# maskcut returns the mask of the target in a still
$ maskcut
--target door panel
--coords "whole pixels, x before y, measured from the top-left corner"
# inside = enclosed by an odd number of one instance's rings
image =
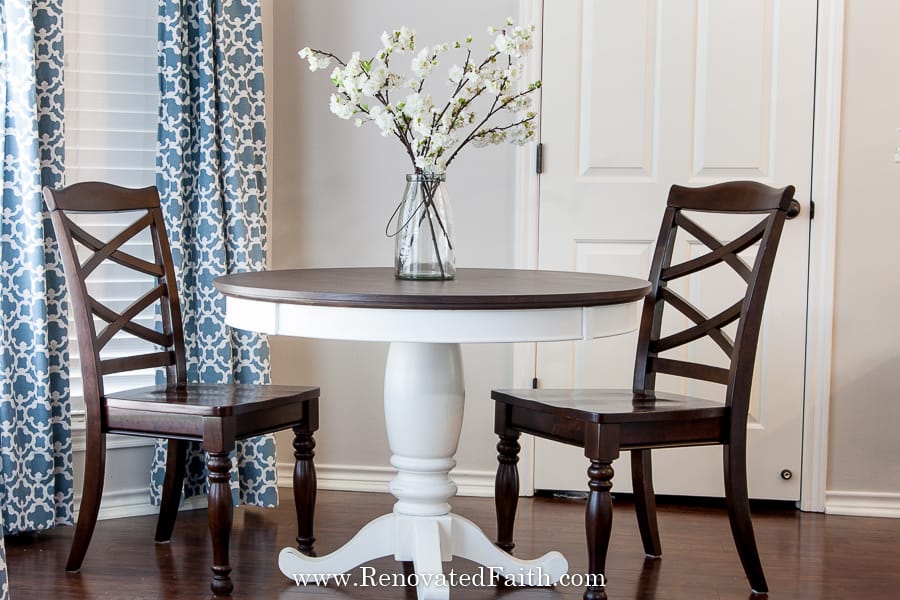
[[[799,475],[784,481],[781,470],[800,473],[808,243],[816,0],[745,2],[734,0],[647,0],[639,2],[557,0],[544,3],[542,117],[541,132],[545,162],[540,184],[539,266],[543,269],[582,270],[645,277],[670,185],[704,185],[726,180],[750,179],[776,186],[795,185],[804,212],[785,226],[763,322],[751,410],[749,463],[751,496],[799,500]],[[542,387],[630,387],[637,333],[588,342],[544,344],[538,348],[536,372]],[[723,494],[720,447],[654,451],[654,479],[659,493],[714,496]],[[587,461],[580,450],[538,440],[535,451],[535,488],[585,490]],[[691,276],[679,291],[712,314],[736,299],[736,279],[726,270]],[[721,399],[724,389],[714,384],[662,380],[670,390]],[[700,214],[695,219],[727,242],[758,219],[750,216],[735,228]],[[626,456],[615,464],[614,490],[631,490]],[[725,356],[712,344],[689,350],[692,356],[720,364]],[[680,238],[677,253],[688,258],[707,252],[703,243]],[[674,331],[686,324],[677,317],[663,326]],[[750,248],[741,257],[752,261],[755,249]]]

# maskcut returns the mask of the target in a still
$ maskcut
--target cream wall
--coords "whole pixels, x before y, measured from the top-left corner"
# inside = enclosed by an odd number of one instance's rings
[[[836,281],[829,449],[828,491],[826,505],[829,510],[838,505],[854,504],[900,515],[900,309],[900,236],[896,227],[900,220],[900,165],[894,161],[895,147],[900,146],[900,61],[897,27],[900,22],[900,1],[846,1],[843,96],[836,258]]]
[[[384,30],[405,25],[417,31],[419,43],[432,44],[471,35],[487,41],[486,28],[517,14],[516,0],[434,2],[333,0],[328,1],[278,0],[267,5],[269,79],[274,87],[270,132],[271,180],[271,268],[392,265],[393,242],[384,236],[385,225],[401,195],[410,164],[398,141],[381,137],[376,129],[357,130],[350,121],[341,121],[329,113],[330,71],[311,73],[296,54],[301,47],[312,46],[348,57],[354,49],[372,53],[380,47],[379,37]],[[317,463],[321,487],[359,486],[361,480],[371,480],[371,489],[384,489],[392,473],[384,430],[382,391],[387,344],[316,341],[272,337],[273,378],[276,383],[314,383],[322,388],[321,428],[317,436]],[[459,266],[513,267],[515,155],[512,146],[489,149],[466,148],[449,169],[447,185],[453,207]],[[466,412],[456,475],[474,493],[491,493],[496,456],[490,388],[512,384],[512,349],[501,345],[463,347],[467,384]],[[288,436],[281,438],[278,461],[282,477],[288,474],[292,461]]]

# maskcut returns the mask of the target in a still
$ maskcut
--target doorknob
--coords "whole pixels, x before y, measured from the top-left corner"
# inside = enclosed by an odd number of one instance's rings
[[[799,215],[801,211],[801,207],[800,203],[796,200],[792,200],[786,214],[787,219],[792,219]]]

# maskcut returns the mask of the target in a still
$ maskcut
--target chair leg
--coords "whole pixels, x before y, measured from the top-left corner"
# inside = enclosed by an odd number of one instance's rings
[[[317,489],[317,478],[313,459],[315,455],[315,442],[312,431],[305,427],[293,427],[294,439],[293,443],[295,462],[293,485],[294,498],[297,517],[298,531],[296,540],[298,550],[304,554],[315,557],[313,528]]]
[[[614,473],[610,460],[592,460],[588,469],[589,485],[589,494],[585,517],[588,552],[588,570],[593,579],[583,595],[584,600],[606,600],[605,583],[605,567],[612,526],[612,501],[610,493]]]
[[[519,432],[512,432],[508,434],[501,434],[497,445],[498,457],[498,468],[495,480],[495,507],[497,522],[497,540],[496,545],[507,552],[511,552],[515,545],[513,541],[514,522],[516,515],[519,491],[519,478],[517,466],[519,459],[520,446],[518,440],[520,436]]]
[[[744,444],[739,448],[726,444],[724,448],[723,460],[727,510],[734,540],[741,562],[754,594],[764,594],[768,592],[768,588],[759,556],[751,519],[748,496],[746,469],[746,452]]]
[[[635,509],[641,537],[645,554],[649,557],[659,557],[662,553],[657,520],[655,498],[653,487],[651,453],[649,449],[631,451],[631,463],[633,490]]]
[[[218,595],[227,595],[234,589],[230,576],[231,568],[229,562],[229,544],[233,518],[233,503],[230,482],[231,462],[228,452],[207,452],[207,466],[209,473],[208,520],[213,549],[213,558],[211,591]]]
[[[102,432],[89,430],[87,434],[87,439],[85,453],[85,470],[79,514],[73,539],[66,565],[66,571],[73,572],[80,570],[92,537],[97,520],[103,490],[105,473],[106,443],[106,436]]]
[[[165,476],[162,490],[160,508],[155,535],[155,542],[168,542],[171,538],[178,513],[182,494],[185,469],[186,454],[188,443],[182,440],[169,439],[167,443],[167,450]]]

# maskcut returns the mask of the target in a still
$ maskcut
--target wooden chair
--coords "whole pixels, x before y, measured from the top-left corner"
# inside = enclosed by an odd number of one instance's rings
[[[645,553],[653,558],[661,555],[651,471],[651,448],[722,444],[728,517],[740,559],[754,594],[768,591],[757,549],[750,516],[746,476],[746,429],[753,372],[764,302],[784,221],[800,210],[793,198],[794,188],[774,189],[755,182],[731,182],[699,188],[672,186],[651,265],[651,290],[643,305],[632,390],[592,389],[546,389],[494,390],[499,465],[496,477],[496,508],[498,524],[498,546],[510,552],[514,545],[512,539],[518,492],[518,439],[521,432],[581,447],[591,463],[587,471],[589,492],[586,513],[589,572],[604,575],[612,522],[611,485],[613,474],[612,462],[622,450],[630,450],[636,512]],[[747,285],[743,298],[710,318],[669,287],[669,282],[721,263],[730,266]],[[726,214],[759,213],[765,218],[745,233],[722,245],[683,211],[700,211]],[[724,403],[655,391],[657,373],[724,384]],[[661,354],[707,336],[728,355],[728,369],[663,357]],[[708,247],[711,252],[679,264],[671,265],[679,228]],[[668,304],[694,323],[690,328],[668,335],[660,335],[664,307]],[[759,246],[751,268],[737,254],[758,242]],[[603,585],[589,586],[583,595],[586,600],[606,598]],[[737,322],[734,341],[722,328]]]
[[[313,432],[318,428],[318,388],[263,385],[193,384],[186,381],[186,361],[180,309],[172,259],[156,188],[128,189],[102,183],[80,183],[58,190],[43,189],[60,247],[73,306],[82,371],[86,417],[86,442],[84,483],[79,516],[66,568],[67,572],[80,570],[97,520],[104,480],[107,433],[168,438],[166,473],[155,540],[163,543],[170,539],[178,512],[184,475],[186,450],[189,441],[201,442],[208,456],[209,485],[208,516],[213,549],[212,592],[225,595],[232,591],[228,553],[233,509],[230,482],[231,461],[229,457],[237,439],[293,428],[295,454],[294,493],[298,522],[298,548],[305,553],[312,553],[316,485]],[[120,313],[104,305],[88,292],[88,276],[108,260],[142,275],[156,285]],[[71,213],[101,214],[137,210],[139,217],[106,243],[96,238],[72,221]],[[104,392],[104,375],[157,367],[166,367],[167,384],[112,393]],[[158,350],[138,355],[101,358],[103,347],[121,330],[153,344]],[[123,250],[122,245],[148,228],[154,258],[146,261]],[[159,307],[163,330],[155,331],[135,321],[138,314],[155,305]],[[82,263],[76,248],[76,241],[91,253]],[[104,325],[99,332],[94,322]]]

